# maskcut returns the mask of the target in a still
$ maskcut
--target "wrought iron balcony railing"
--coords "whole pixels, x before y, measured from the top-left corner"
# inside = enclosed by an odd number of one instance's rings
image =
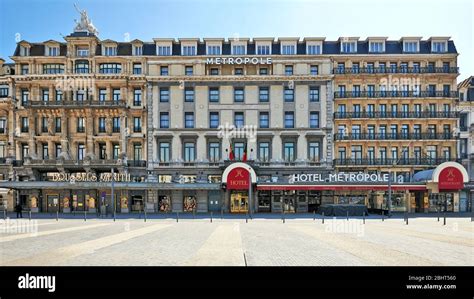
[[[376,118],[459,118],[459,112],[451,111],[444,112],[442,111],[422,111],[377,111],[369,112],[365,111],[359,112],[355,112],[334,112],[334,119],[343,119]]]
[[[396,158],[398,159],[390,158],[376,158],[372,159],[368,158],[354,159],[333,159],[333,165],[336,166],[392,166],[396,165],[399,166],[421,166],[426,165],[431,166],[435,166],[448,161],[453,161],[460,162],[459,159],[451,158],[434,158],[425,157],[421,158]]]
[[[397,98],[403,98],[407,97],[414,98],[458,98],[458,92],[452,91],[389,91],[359,91],[338,91],[334,92],[334,98]]]
[[[349,140],[453,140],[457,138],[456,134],[447,133],[347,133],[349,134],[335,133],[334,136],[334,140],[338,141]]]
[[[333,69],[333,74],[436,74],[455,74],[459,73],[459,67],[395,67],[387,66],[385,67],[363,67],[341,68],[337,67]]]
[[[28,101],[22,104],[24,105],[22,106],[34,108],[37,107],[43,107],[41,108],[48,107],[125,107],[125,101],[123,100],[102,101],[96,100],[86,100],[80,101],[76,100],[74,101]]]

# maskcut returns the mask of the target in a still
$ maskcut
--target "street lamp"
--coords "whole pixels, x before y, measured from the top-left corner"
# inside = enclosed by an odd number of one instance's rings
[[[112,166],[111,173],[112,176],[111,181],[111,196],[113,211],[113,216],[114,222],[116,219],[116,209],[115,204],[116,206],[114,195],[114,169]]]

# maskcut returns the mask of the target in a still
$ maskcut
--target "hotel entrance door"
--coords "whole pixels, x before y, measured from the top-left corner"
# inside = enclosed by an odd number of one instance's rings
[[[246,213],[248,210],[248,193],[246,192],[239,191],[235,191],[231,193],[230,197],[230,211],[233,213]]]
[[[283,209],[284,213],[295,213],[296,192],[295,190],[294,190],[284,191],[283,202]]]

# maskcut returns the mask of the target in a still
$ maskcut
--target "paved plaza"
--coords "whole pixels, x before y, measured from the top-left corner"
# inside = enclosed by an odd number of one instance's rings
[[[196,265],[267,266],[326,266],[401,265],[453,266],[474,265],[474,224],[469,217],[448,217],[445,226],[442,218],[438,220],[436,215],[409,218],[408,226],[404,221],[403,215],[382,221],[381,216],[371,216],[364,221],[360,218],[325,218],[323,223],[321,216],[305,215],[285,215],[285,221],[278,215],[257,215],[247,221],[245,215],[214,215],[211,223],[210,214],[196,216],[182,215],[176,221],[176,215],[148,215],[146,223],[141,215],[120,215],[115,222],[111,218],[103,219],[89,217],[86,222],[80,215],[56,218],[49,215],[35,215],[32,220],[24,219],[18,223],[16,218],[0,219],[0,265],[29,265],[33,266],[64,265],[127,265],[188,266]]]

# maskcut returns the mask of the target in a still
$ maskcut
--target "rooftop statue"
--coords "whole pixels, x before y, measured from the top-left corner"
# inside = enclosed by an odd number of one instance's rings
[[[80,13],[81,17],[80,21],[74,20],[76,23],[76,25],[74,29],[74,32],[82,32],[86,31],[92,34],[97,35],[99,34],[98,30],[97,30],[88,16],[86,10],[80,10],[76,4],[74,4],[74,6],[79,13]]]

